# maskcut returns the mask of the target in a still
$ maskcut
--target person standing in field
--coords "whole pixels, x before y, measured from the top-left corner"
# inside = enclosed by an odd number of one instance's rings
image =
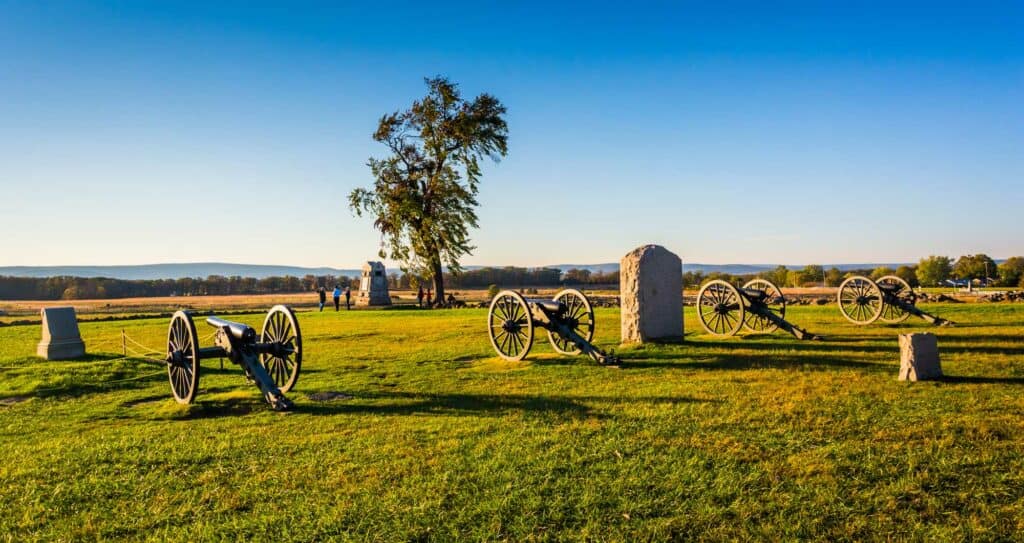
[[[423,306],[423,302],[425,294],[421,284],[418,289],[417,297],[418,303],[418,305],[421,309]]]
[[[326,301],[326,292],[325,288],[321,286],[318,290],[319,302],[319,311],[322,312],[324,308]]]
[[[341,291],[340,287],[336,284],[333,291],[333,300],[336,312],[340,309],[340,301]]]
[[[426,295],[426,304],[428,308],[432,306],[432,288],[428,287]]]
[[[346,303],[346,309],[347,311],[351,309],[351,291],[350,286],[346,286],[346,288],[344,292]]]

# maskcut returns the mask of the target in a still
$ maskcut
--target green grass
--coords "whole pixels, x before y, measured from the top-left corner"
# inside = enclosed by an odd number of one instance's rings
[[[622,369],[598,367],[587,359],[556,356],[541,336],[525,363],[507,363],[495,357],[485,337],[485,310],[300,313],[307,355],[290,414],[271,413],[237,367],[205,360],[199,396],[191,407],[174,403],[162,368],[137,361],[115,360],[121,328],[144,345],[162,345],[167,319],[87,323],[81,329],[90,350],[106,341],[108,354],[77,362],[46,362],[33,357],[39,326],[0,327],[0,398],[25,400],[0,408],[0,540],[371,540],[375,541],[767,539],[1005,540],[1021,537],[1024,521],[1024,304],[950,304],[925,307],[962,325],[937,330],[947,381],[927,383],[898,383],[898,332],[925,329],[923,321],[862,328],[844,323],[834,306],[792,308],[793,321],[830,339],[804,344],[782,334],[721,339],[706,336],[688,307],[685,344],[622,349]],[[618,310],[598,310],[598,345],[614,348],[618,340]],[[342,391],[348,400],[313,402],[308,393]],[[258,326],[262,314],[233,317]],[[211,330],[199,321],[200,337]]]

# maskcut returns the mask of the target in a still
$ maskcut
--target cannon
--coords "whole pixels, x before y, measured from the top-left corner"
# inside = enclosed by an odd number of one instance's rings
[[[852,276],[843,281],[839,288],[837,299],[840,311],[847,320],[858,325],[867,325],[879,320],[888,323],[897,323],[905,321],[911,315],[919,317],[935,325],[942,326],[953,325],[951,321],[927,313],[915,306],[917,297],[908,283],[897,275],[890,275],[879,278],[876,282],[865,276]]]
[[[302,341],[298,322],[292,309],[283,305],[276,305],[267,313],[259,337],[251,326],[211,316],[206,319],[207,323],[216,329],[213,347],[200,347],[191,313],[180,310],[173,315],[168,330],[168,343],[166,360],[172,393],[177,402],[183,404],[192,403],[198,390],[200,374],[200,360],[212,358],[227,358],[242,367],[248,380],[255,383],[273,409],[280,411],[290,409],[294,404],[283,395],[293,388],[299,376],[302,359]]]
[[[755,333],[771,333],[781,328],[801,340],[819,340],[823,337],[811,333],[785,320],[786,301],[778,286],[768,280],[759,278],[749,281],[740,288],[722,280],[714,280],[707,283],[700,289],[697,300],[697,310],[702,326],[709,334],[722,337],[735,335],[743,328]]]
[[[591,343],[595,329],[594,311],[588,298],[580,291],[573,289],[559,291],[552,299],[528,299],[513,290],[500,291],[491,301],[488,318],[488,326],[490,342],[497,353],[506,360],[517,361],[524,359],[532,347],[535,327],[545,329],[552,347],[556,352],[567,355],[585,354],[600,364],[613,365],[618,364],[618,358],[599,349]]]

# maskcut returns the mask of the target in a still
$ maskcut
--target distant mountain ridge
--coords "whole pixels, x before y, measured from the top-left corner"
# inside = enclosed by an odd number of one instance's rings
[[[107,266],[20,266],[0,267],[0,276],[33,277],[71,276],[78,277],[103,277],[116,279],[135,280],[174,279],[189,277],[207,277],[211,275],[251,277],[260,278],[275,276],[290,276],[302,277],[308,274],[317,275],[339,275],[358,276],[361,270],[322,267],[310,267],[217,263],[173,263],[167,264],[127,265]]]
[[[166,264],[101,266],[14,266],[0,267],[0,276],[35,277],[71,276],[78,277],[103,277],[130,280],[176,279],[187,277],[197,277],[204,278],[211,275],[251,277],[260,278],[275,276],[331,275],[356,277],[362,272],[357,269],[343,269],[333,268],[221,263],[172,263]],[[683,263],[681,272],[698,271],[705,273],[717,272],[738,275],[758,273],[774,269],[779,264],[715,264]],[[543,267],[560,269],[564,272],[572,268],[589,270],[593,273],[606,273],[618,271],[619,263],[600,263],[596,264],[557,264]],[[850,264],[824,264],[825,269],[835,266],[842,271],[854,269],[872,269],[880,266],[897,267],[908,263],[854,263]],[[501,268],[505,266],[481,266],[473,265],[465,269],[479,269],[485,267]],[[785,265],[790,269],[799,269],[805,266],[801,265]]]

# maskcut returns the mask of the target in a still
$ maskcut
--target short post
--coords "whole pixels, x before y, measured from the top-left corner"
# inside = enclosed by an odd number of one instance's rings
[[[901,363],[898,381],[924,381],[941,379],[943,375],[940,362],[936,336],[931,333],[911,333],[899,335],[899,342],[901,358]]]

